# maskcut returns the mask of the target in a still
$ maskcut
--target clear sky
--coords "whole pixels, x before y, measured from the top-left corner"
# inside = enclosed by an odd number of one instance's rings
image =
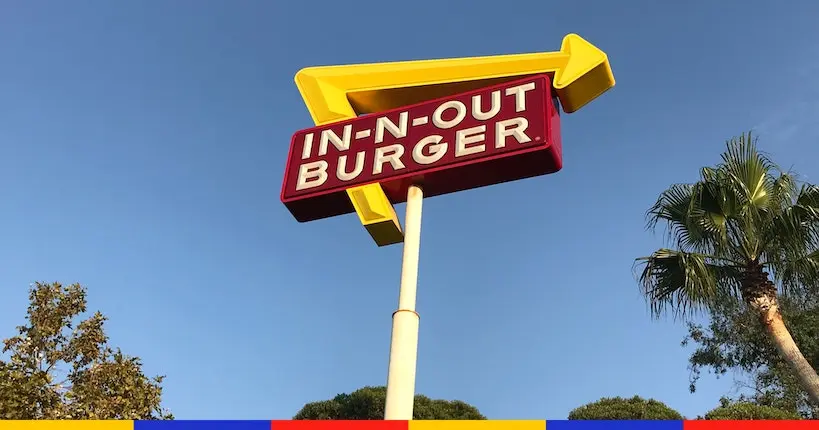
[[[81,283],[89,288],[90,309],[107,313],[112,343],[144,359],[147,372],[166,374],[164,404],[182,419],[266,419],[291,417],[305,403],[386,381],[391,314],[397,303],[401,247],[376,248],[353,214],[307,224],[297,224],[278,199],[290,134],[313,125],[293,82],[295,71],[306,66],[558,50],[563,35],[576,32],[608,53],[618,86],[578,112],[563,117],[564,170],[554,175],[433,198],[425,202],[418,300],[421,325],[417,391],[433,397],[468,401],[491,418],[563,419],[572,408],[607,395],[656,397],[691,417],[706,411],[733,388],[732,378],[705,377],[697,394],[688,394],[687,352],[680,345],[685,325],[671,320],[651,321],[634,279],[632,261],[662,245],[662,237],[644,231],[644,213],[665,186],[694,179],[700,166],[716,163],[726,138],[754,127],[762,135],[761,145],[782,165],[800,170],[809,179],[818,179],[819,57],[819,2],[711,1],[551,1],[419,0],[414,2],[241,0],[55,1],[0,1],[0,337],[8,337],[23,320],[29,284],[36,280]]]

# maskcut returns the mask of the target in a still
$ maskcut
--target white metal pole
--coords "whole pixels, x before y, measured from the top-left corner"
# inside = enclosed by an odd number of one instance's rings
[[[416,300],[423,192],[419,186],[413,185],[409,187],[406,205],[402,267],[398,309],[392,314],[392,329],[385,410],[385,420],[411,420],[413,415],[419,324],[419,316],[415,309]]]

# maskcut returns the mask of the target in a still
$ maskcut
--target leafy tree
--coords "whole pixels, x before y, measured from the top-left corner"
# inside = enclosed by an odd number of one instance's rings
[[[720,303],[739,301],[758,318],[764,331],[807,393],[813,403],[819,404],[819,376],[803,355],[785,324],[780,309],[779,295],[786,297],[806,296],[808,291],[815,292],[819,286],[819,186],[798,183],[793,174],[782,172],[764,155],[757,151],[755,139],[749,133],[728,141],[721,163],[714,167],[703,168],[697,183],[671,185],[648,212],[649,229],[660,223],[667,224],[669,236],[676,249],[659,249],[649,256],[636,259],[644,267],[639,281],[655,317],[670,309],[677,315],[685,316],[700,310],[710,310]]]
[[[689,334],[682,344],[693,343],[696,347],[689,360],[692,373],[690,389],[694,391],[703,368],[713,371],[718,377],[732,370],[734,375],[745,376],[736,382],[741,387],[751,392],[736,399],[801,414],[804,418],[819,418],[819,407],[811,405],[807,394],[767,336],[760,321],[738,302],[725,302],[711,308],[711,320],[707,325],[689,324]],[[808,361],[815,367],[819,366],[819,296],[811,296],[800,298],[780,298],[780,309],[791,333]]]
[[[661,402],[653,399],[644,399],[638,396],[626,399],[620,397],[602,398],[595,402],[584,405],[571,411],[568,416],[568,420],[680,420],[684,419],[680,413]]]
[[[731,402],[726,399],[723,399],[720,406],[706,413],[703,419],[708,420],[799,420],[803,417],[796,413],[791,411],[785,411],[769,406],[760,405],[748,402]]]
[[[105,318],[99,311],[75,324],[80,315],[86,312],[86,290],[78,284],[64,286],[59,283],[36,283],[30,290],[26,324],[17,328],[18,334],[4,341],[3,352],[7,360],[0,360],[0,419],[173,419],[170,414],[160,408],[162,377],[149,378],[143,374],[140,358],[125,355],[118,349],[110,348],[104,329]]]
[[[367,386],[348,394],[340,394],[329,400],[308,403],[294,416],[294,420],[382,420],[384,416],[384,409],[386,398],[386,387],[377,387]],[[424,395],[416,395],[414,400],[413,419],[420,420],[486,420],[485,416],[480,413],[477,408],[461,401],[434,400]]]

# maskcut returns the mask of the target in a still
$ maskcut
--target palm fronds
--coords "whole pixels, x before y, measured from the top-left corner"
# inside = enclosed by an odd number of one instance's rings
[[[750,132],[728,141],[720,163],[715,166],[703,168],[698,181],[692,184],[674,184],[662,193],[647,213],[647,228],[654,229],[661,225],[665,227],[669,244],[678,249],[661,249],[646,257],[638,258],[636,262],[644,267],[638,281],[655,317],[670,308],[676,316],[707,307],[718,297],[730,296],[737,299],[744,268],[761,265],[772,274],[784,294],[800,289],[809,288],[819,290],[819,186],[799,184],[794,174],[781,171],[770,158],[756,149],[756,138]]]

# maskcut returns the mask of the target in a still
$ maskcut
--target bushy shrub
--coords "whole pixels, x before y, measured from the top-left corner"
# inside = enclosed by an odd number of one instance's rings
[[[680,413],[661,402],[653,399],[644,399],[638,396],[626,399],[620,397],[604,398],[577,408],[571,411],[568,417],[569,420],[680,420],[684,419]]]
[[[802,418],[798,414],[768,406],[759,405],[748,402],[738,402],[730,404],[724,404],[708,412],[703,418],[707,420],[798,420]]]
[[[329,400],[308,403],[294,416],[293,420],[380,420],[384,418],[386,394],[386,387],[377,387],[367,386],[347,394],[340,394]],[[418,420],[487,420],[477,408],[462,401],[455,400],[451,401],[430,398],[424,395],[416,394],[414,400],[413,419]]]

